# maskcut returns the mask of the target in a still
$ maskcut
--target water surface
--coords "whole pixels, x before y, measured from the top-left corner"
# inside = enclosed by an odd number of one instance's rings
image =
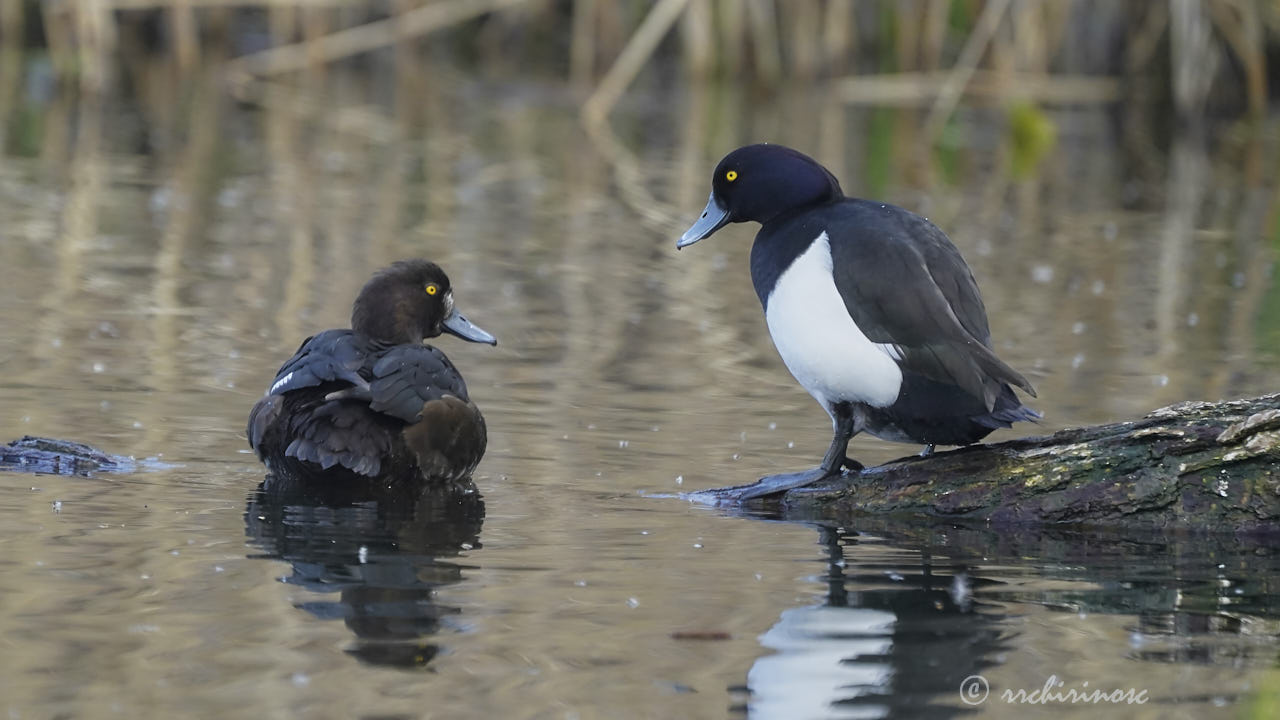
[[[753,229],[735,226],[677,255],[673,240],[705,203],[707,175],[725,149],[760,138],[790,143],[824,159],[849,191],[923,211],[953,236],[982,285],[999,354],[1038,386],[1045,423],[1024,433],[1134,417],[1171,402],[1274,392],[1280,306],[1273,266],[1274,181],[1275,127],[1147,148],[1138,163],[1109,115],[1084,110],[1055,113],[1060,142],[1029,175],[1014,176],[997,112],[965,112],[956,127],[963,141],[923,155],[909,114],[722,94],[644,94],[614,117],[612,137],[591,139],[579,125],[573,100],[558,89],[453,81],[402,105],[355,81],[324,90],[330,112],[280,89],[261,106],[236,105],[213,80],[156,99],[14,98],[7,133],[0,173],[0,439],[35,434],[70,438],[145,460],[139,473],[84,478],[0,473],[0,706],[13,717],[778,717],[1075,716],[1078,706],[1012,706],[995,699],[1001,689],[1039,689],[1051,675],[1071,684],[1146,689],[1148,704],[1090,710],[1122,717],[1237,717],[1277,675],[1276,552],[1266,543],[858,524],[836,528],[741,517],[650,495],[746,482],[766,473],[812,466],[829,442],[828,418],[789,377],[770,345],[745,266]],[[483,497],[322,498],[259,493],[264,474],[242,438],[247,410],[303,336],[346,323],[351,298],[373,270],[406,255],[431,257],[449,270],[460,309],[501,339],[497,349],[441,339],[489,421],[490,448],[475,478]],[[916,450],[859,437],[852,450],[876,463]],[[986,677],[994,697],[970,708],[958,688],[970,674]]]

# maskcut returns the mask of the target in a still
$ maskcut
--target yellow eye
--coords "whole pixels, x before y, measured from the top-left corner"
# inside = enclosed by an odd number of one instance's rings
[[[737,172],[733,170],[729,170],[725,175],[726,181],[732,182],[736,180],[738,176]]]
[[[439,292],[439,287],[435,284],[428,284],[425,288],[426,294],[434,296]]]

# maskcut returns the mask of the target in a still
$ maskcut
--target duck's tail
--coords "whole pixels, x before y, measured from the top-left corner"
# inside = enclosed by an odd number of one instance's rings
[[[970,418],[975,422],[990,429],[1011,428],[1013,423],[1021,421],[1037,422],[1043,417],[1041,413],[1022,404],[1009,385],[1003,385],[1001,392],[997,395],[992,412]]]

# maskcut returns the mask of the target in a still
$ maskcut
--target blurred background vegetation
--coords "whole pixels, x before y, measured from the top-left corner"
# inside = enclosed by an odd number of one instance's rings
[[[787,84],[836,80],[830,91],[848,103],[932,105],[934,124],[959,96],[1021,98],[1036,102],[1139,101],[1188,115],[1211,112],[1262,117],[1280,60],[1280,3],[1275,0],[0,0],[0,38],[6,62],[5,88],[12,91],[14,56],[24,51],[45,53],[58,79],[94,88],[140,82],[139,61],[164,56],[178,73],[215,60],[239,59],[231,69],[265,78],[356,57],[376,71],[394,72],[396,55],[425,56],[498,72],[517,70],[594,91],[588,109],[604,113],[636,74],[650,67],[656,83],[678,74],[694,81],[733,81],[764,92]]]

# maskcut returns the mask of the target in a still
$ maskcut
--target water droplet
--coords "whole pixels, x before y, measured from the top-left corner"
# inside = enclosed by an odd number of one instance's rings
[[[660,427],[658,425],[654,425],[650,427],[651,432],[658,432],[660,431]]]
[[[634,608],[638,607],[640,603],[638,599],[634,597],[630,597],[627,601],[627,604],[630,608]]]
[[[1071,363],[1072,369],[1078,369],[1083,363],[1086,357],[1082,354],[1076,354],[1072,359]]]
[[[788,441],[787,444],[787,448],[794,448],[794,442],[792,441]]]
[[[361,564],[366,564],[368,560],[368,547],[364,545],[361,545],[358,550],[357,557],[358,555],[358,562]]]
[[[170,551],[171,556],[178,556],[180,555],[180,551],[176,549]]]
[[[215,565],[213,569],[215,573],[221,573],[225,571],[225,569],[221,566]]]
[[[645,536],[649,535],[649,531],[647,530],[643,530],[639,532],[641,533],[640,534]]]
[[[1101,280],[1096,280],[1092,285],[1091,289],[1092,295],[1098,296],[1102,294],[1105,290],[1105,283]]]
[[[1054,276],[1054,267],[1047,265],[1036,265],[1032,267],[1031,273],[1032,281],[1041,284],[1046,284],[1052,281]]]
[[[92,366],[92,371],[95,373],[100,373],[104,372],[106,368],[104,363],[100,362],[94,362]]]
[[[675,482],[678,486],[679,485],[683,484],[684,480],[683,476],[681,475],[680,475],[675,478]]]
[[[586,587],[588,582],[582,579],[581,579],[574,581],[574,585],[578,587]]]
[[[135,429],[141,429],[143,428],[143,424],[139,421],[134,421],[131,426]]]
[[[740,455],[738,453],[734,453],[732,456],[732,460],[736,461],[740,459]]]
[[[310,679],[308,675],[300,672],[295,672],[291,677],[291,683],[297,687],[305,687],[309,685]]]
[[[777,426],[777,422],[770,422],[768,425],[768,429],[772,431],[772,430],[776,430]]]
[[[694,543],[693,546],[695,549],[699,549],[703,548],[703,544],[701,543]]]
[[[1197,326],[1199,321],[1199,317],[1197,313],[1191,312],[1187,317],[1186,323],[1189,327],[1193,327]]]
[[[1075,322],[1072,327],[1072,333],[1076,335],[1080,335],[1084,333],[1086,327],[1085,323],[1081,322]]]
[[[758,581],[762,580],[764,576],[760,573],[754,573],[754,578]]]

